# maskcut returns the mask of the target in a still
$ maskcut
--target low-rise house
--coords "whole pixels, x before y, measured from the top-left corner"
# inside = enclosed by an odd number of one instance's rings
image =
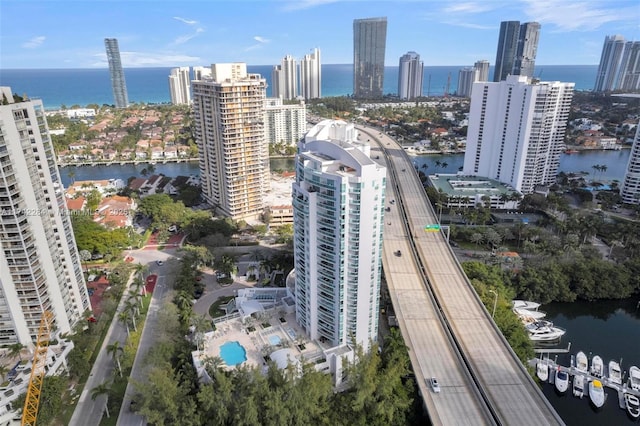
[[[94,215],[94,221],[108,228],[122,228],[132,225],[136,204],[134,200],[128,197],[120,196],[110,196],[102,199]]]

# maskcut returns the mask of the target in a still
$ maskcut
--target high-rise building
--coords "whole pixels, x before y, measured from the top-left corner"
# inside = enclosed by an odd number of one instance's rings
[[[633,204],[640,204],[640,123],[638,124],[630,155],[624,180],[621,190],[621,196],[624,203]]]
[[[171,100],[172,104],[176,105],[183,104],[190,104],[191,100],[190,87],[190,71],[189,67],[180,67],[178,68],[173,68],[169,77],[169,84]]]
[[[297,85],[297,69],[295,60],[292,56],[288,55],[281,60],[281,65],[273,67],[272,78],[272,97],[277,98],[281,98],[285,100],[291,100],[296,98],[298,94]]]
[[[46,120],[42,101],[14,99],[10,87],[1,87],[0,126],[0,346],[18,343],[29,346],[36,341],[41,317],[46,310],[52,312],[57,332],[70,333],[75,324],[83,320],[83,313],[91,308],[72,228],[65,204],[64,191],[55,160],[55,155]]]
[[[529,77],[533,77],[535,65],[535,61],[540,33],[540,24],[537,22],[528,22],[520,25],[517,50],[512,74],[517,75],[521,75]]]
[[[620,69],[616,85],[618,90],[633,91],[640,90],[640,41],[630,42],[625,43],[625,47],[621,62]]]
[[[381,98],[383,94],[384,71],[387,27],[387,17],[379,18],[355,19],[353,23],[354,43],[354,98],[372,99]]]
[[[524,75],[532,78],[534,69],[540,30],[540,24],[536,22],[529,22],[521,25],[519,21],[503,21],[501,24],[496,59],[493,80],[495,82],[505,80],[508,75]]]
[[[478,72],[475,68],[468,67],[460,69],[458,77],[458,81],[457,90],[456,94],[461,97],[470,97],[472,91],[473,83],[477,81],[478,76]]]
[[[471,99],[466,151],[464,160],[463,173],[469,175],[488,177],[510,185],[524,194],[533,192],[536,185],[548,185],[555,182],[560,155],[564,147],[565,130],[574,89],[574,83],[554,82],[533,82],[525,76],[508,76],[505,82],[480,82],[474,83]]]
[[[211,68],[209,67],[195,66],[197,67],[193,67],[193,79],[196,80],[201,80],[206,77],[210,77],[211,75]]]
[[[409,100],[415,99],[422,96],[423,86],[423,63],[420,59],[420,55],[415,52],[411,51],[400,57],[399,64],[398,89],[398,94],[400,99]]]
[[[280,143],[287,145],[294,145],[300,142],[306,130],[306,109],[304,101],[297,104],[290,104],[284,105],[281,98],[267,98],[265,101],[264,121],[265,135],[266,140],[269,145]]]
[[[381,259],[386,169],[370,158],[369,146],[357,142],[357,132],[353,124],[325,119],[308,132],[296,158],[296,180],[293,185],[296,319],[311,339],[325,342],[334,346],[351,344],[352,340],[366,348],[377,340],[381,273]]]
[[[128,105],[128,95],[126,86],[125,77],[121,61],[118,40],[114,38],[106,38],[104,39],[109,68],[113,94],[116,108],[126,108]]]
[[[202,193],[206,201],[222,214],[237,220],[258,218],[264,211],[263,197],[269,186],[269,165],[268,146],[265,140],[264,121],[264,103],[266,96],[266,80],[258,74],[248,74],[244,63],[233,63],[229,64],[212,64],[212,76],[192,82],[194,123],[199,153]]]
[[[481,61],[476,61],[474,65],[474,69],[478,72],[476,81],[484,82],[485,81],[489,81],[489,70],[490,66],[489,61],[485,60],[479,60]]]
[[[306,100],[310,99],[321,98],[321,58],[319,49],[315,48],[311,54],[306,54],[300,62],[300,84],[301,96]]]
[[[520,21],[501,21],[498,45],[494,71],[493,81],[498,82],[503,80],[512,73],[518,47],[518,41],[520,29]]]
[[[625,41],[624,36],[618,35],[606,36],[596,77],[596,81],[594,89],[595,92],[605,92],[617,89],[616,85],[621,68],[621,64],[625,49]]]

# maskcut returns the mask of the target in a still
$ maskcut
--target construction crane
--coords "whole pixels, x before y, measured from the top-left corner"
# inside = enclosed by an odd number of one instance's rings
[[[53,320],[53,312],[45,310],[42,315],[39,328],[36,345],[33,356],[31,373],[22,416],[21,426],[35,426],[37,417],[43,381],[46,374],[45,365],[46,367],[47,354]]]

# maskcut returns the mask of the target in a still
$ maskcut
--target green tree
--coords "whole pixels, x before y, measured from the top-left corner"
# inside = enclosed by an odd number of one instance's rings
[[[95,400],[101,395],[106,395],[105,408],[105,412],[108,419],[110,415],[108,408],[108,400],[109,394],[111,390],[111,383],[104,382],[99,385],[95,387],[91,391],[91,400]]]
[[[108,354],[111,354],[113,360],[116,364],[121,378],[122,376],[122,370],[120,360],[123,351],[123,347],[121,345],[119,341],[115,341],[106,347]]]

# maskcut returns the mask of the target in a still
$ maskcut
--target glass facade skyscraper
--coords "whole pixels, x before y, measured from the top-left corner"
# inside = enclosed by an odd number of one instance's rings
[[[115,106],[117,108],[126,108],[128,105],[128,96],[123,68],[122,66],[118,42],[116,38],[105,38],[105,44],[114,98]]]
[[[534,69],[540,30],[540,24],[536,22],[528,22],[521,25],[519,21],[502,21],[501,25],[496,58],[493,81],[497,82],[505,80],[508,75],[523,75],[529,77],[533,76]]]
[[[354,45],[354,97],[362,99],[372,99],[381,98],[383,94],[383,86],[386,42],[387,22],[387,17],[378,18],[356,19],[353,23]]]

